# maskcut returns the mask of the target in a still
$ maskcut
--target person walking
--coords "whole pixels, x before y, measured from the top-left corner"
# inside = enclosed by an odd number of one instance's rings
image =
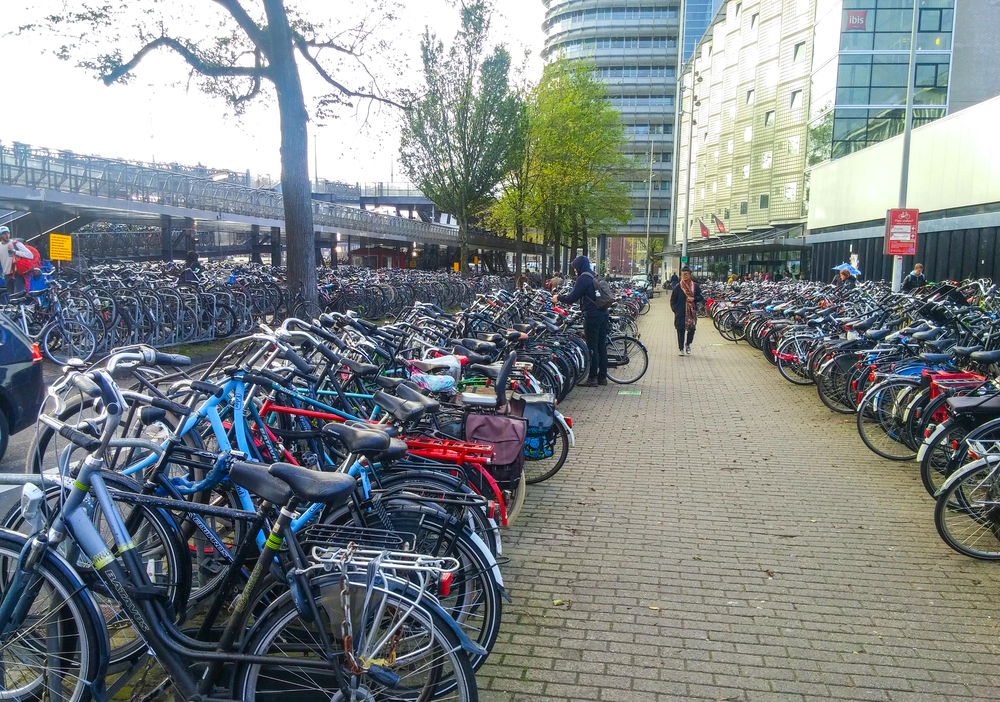
[[[927,285],[927,281],[923,273],[923,265],[920,263],[916,263],[911,273],[909,273],[903,281],[901,288],[903,292],[908,292]]]
[[[682,270],[681,278],[678,286],[672,292],[670,304],[675,316],[675,328],[677,332],[679,352],[679,356],[691,355],[691,345],[694,337],[697,321],[697,305],[704,301],[700,287],[692,278],[690,269],[685,266]]]
[[[594,282],[595,274],[587,257],[581,255],[571,262],[577,276],[574,286],[569,294],[561,295],[553,293],[552,298],[554,305],[557,301],[567,304],[579,302],[584,315],[584,324],[585,338],[591,357],[589,376],[588,381],[578,384],[583,387],[607,386],[607,348],[606,344],[609,334],[609,309],[598,309],[594,301],[597,296]]]
[[[670,284],[668,289],[673,290],[679,284],[680,280],[677,274],[673,273],[670,278],[669,283]]]
[[[561,275],[557,270],[547,284],[547,286],[551,292],[554,292],[564,284],[564,280]]]
[[[12,241],[10,237],[10,229],[5,226],[0,226],[0,264],[4,277],[8,296],[25,290],[25,281],[23,276],[17,273],[15,264],[17,259],[32,259],[32,254],[22,242],[16,240]]]

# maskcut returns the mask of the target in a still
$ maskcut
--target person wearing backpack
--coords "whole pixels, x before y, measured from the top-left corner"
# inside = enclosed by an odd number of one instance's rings
[[[606,345],[609,334],[609,310],[614,301],[612,292],[604,279],[596,276],[587,257],[579,256],[571,263],[577,275],[574,287],[568,295],[552,295],[553,305],[557,302],[568,304],[579,302],[584,315],[585,340],[591,355],[590,375],[587,381],[579,385],[583,387],[607,386],[607,350]]]
[[[0,226],[0,265],[2,269],[8,294],[11,295],[25,290],[25,281],[23,275],[18,274],[16,263],[17,259],[33,259],[33,254],[23,242],[10,240],[10,229],[5,226]]]
[[[671,308],[675,316],[675,328],[677,332],[679,351],[679,356],[692,355],[691,346],[695,332],[697,320],[697,306],[705,301],[699,285],[692,278],[690,269],[686,266],[682,270],[680,282],[672,291],[670,302]]]

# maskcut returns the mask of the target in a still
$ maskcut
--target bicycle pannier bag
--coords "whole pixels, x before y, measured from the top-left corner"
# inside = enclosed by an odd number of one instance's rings
[[[600,310],[605,310],[610,308],[613,304],[614,300],[614,296],[608,283],[601,277],[597,277],[592,274],[588,273],[593,279],[595,294],[594,303],[596,308]]]
[[[525,448],[525,452],[528,457],[535,459],[542,459],[551,457],[552,453],[551,439],[555,429],[555,396],[550,393],[538,393],[528,394],[512,393],[510,405],[512,414],[520,416],[527,421],[527,430]]]
[[[520,480],[525,458],[524,452],[527,429],[527,422],[521,418],[492,415],[468,415],[466,420],[465,437],[466,441],[491,444],[495,447],[487,469],[501,487],[508,486]]]

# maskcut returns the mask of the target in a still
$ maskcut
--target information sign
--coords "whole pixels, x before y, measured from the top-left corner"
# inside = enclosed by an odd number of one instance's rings
[[[886,255],[899,256],[915,255],[916,250],[918,223],[918,217],[919,213],[917,209],[903,209],[895,208],[887,211],[886,221],[885,250]]]
[[[49,247],[50,259],[62,261],[72,261],[72,237],[69,235],[63,235],[52,233],[50,237]]]

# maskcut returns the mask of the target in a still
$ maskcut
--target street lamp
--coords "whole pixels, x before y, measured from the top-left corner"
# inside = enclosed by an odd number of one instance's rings
[[[703,80],[698,71],[694,70],[692,64],[692,84],[689,97],[690,109],[689,132],[688,131],[686,186],[685,197],[685,214],[682,247],[682,266],[687,260],[687,250],[689,234],[691,194],[691,165],[692,159],[694,126],[697,124],[694,118],[694,109],[698,101],[694,93],[695,83]]]

